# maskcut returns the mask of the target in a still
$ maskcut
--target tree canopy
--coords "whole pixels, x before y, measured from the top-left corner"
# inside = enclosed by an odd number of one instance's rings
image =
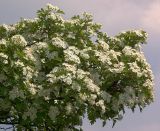
[[[105,33],[101,31],[101,25],[93,22],[92,16],[86,13],[74,16],[71,19],[67,20],[62,17],[64,12],[57,7],[47,4],[47,6],[37,11],[37,18],[33,19],[23,19],[15,24],[11,25],[0,25],[0,124],[9,124],[14,125],[17,130],[29,129],[33,130],[37,129],[41,130],[70,131],[75,131],[82,130],[82,120],[86,113],[91,125],[98,119],[102,120],[104,126],[107,120],[112,120],[115,125],[116,120],[121,120],[126,108],[133,110],[138,106],[141,110],[153,101],[153,75],[149,64],[147,63],[143,53],[140,48],[141,44],[146,43],[147,33],[142,30],[133,30],[122,32],[111,38]]]

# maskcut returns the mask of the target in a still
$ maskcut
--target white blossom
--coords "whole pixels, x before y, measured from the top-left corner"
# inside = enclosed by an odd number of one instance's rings
[[[58,11],[60,9],[56,6],[51,5],[53,4],[48,3],[47,6],[47,8],[51,10]]]
[[[33,49],[31,48],[27,48],[29,47],[25,48],[24,53],[25,51],[26,57],[26,58],[35,62],[36,60],[35,56],[33,54]]]
[[[78,91],[79,92],[80,92],[82,87],[81,86],[80,84],[74,81],[73,80],[72,87],[70,87],[74,90]]]
[[[85,59],[88,60],[90,57],[88,53],[86,52],[89,50],[86,49],[84,49],[80,51],[80,56]]]
[[[23,47],[27,45],[27,43],[23,36],[21,35],[14,35],[14,37],[13,35],[11,39],[12,41],[15,45],[19,45],[19,46]]]
[[[129,56],[134,54],[134,49],[130,48],[132,47],[127,46],[126,45],[122,51],[125,55]]]
[[[46,49],[44,50],[48,49],[48,44],[45,42],[39,42],[33,45],[33,49],[38,52],[39,50]]]
[[[87,99],[87,95],[84,93],[80,93],[79,96],[81,99],[81,100],[86,101]]]
[[[113,59],[118,60],[118,56],[122,55],[121,54],[120,52],[116,51],[115,51],[111,49],[112,50],[108,50],[110,51],[108,52],[111,59]]]
[[[2,53],[0,53],[0,59],[1,61],[1,57],[4,64],[8,64],[8,56],[6,54]]]
[[[87,72],[83,71],[85,70],[79,69],[78,69],[76,73],[77,75],[77,79],[82,79],[89,75],[91,73]]]
[[[66,63],[61,64],[64,66],[66,70],[73,73],[73,75],[75,75],[77,70],[77,69],[76,65],[74,65]]]
[[[109,56],[109,53],[107,52],[103,52],[95,50],[94,49],[95,55],[96,56],[97,56],[99,61],[100,61],[105,64],[111,65],[112,64],[111,59]]]
[[[95,93],[100,94],[100,88],[95,84],[93,82],[90,78],[86,77],[84,80],[85,83],[88,90],[90,90],[92,92],[97,92]]]
[[[108,51],[109,49],[109,45],[105,42],[101,40],[100,39],[98,46],[100,46],[104,51]]]
[[[102,112],[105,112],[105,109],[104,100],[98,100],[100,101],[96,102],[96,106],[98,106],[102,108]]]
[[[8,56],[6,54],[2,53],[0,53],[0,57],[6,59],[8,59]]]
[[[131,62],[133,63],[128,63],[129,66],[131,71],[137,74],[138,77],[141,77],[143,75],[140,68],[137,64],[137,62]]]
[[[68,46],[69,45],[60,39],[61,38],[55,37],[57,38],[52,38],[52,44],[57,47],[60,48],[66,49]]]
[[[1,39],[0,42],[0,47],[2,45],[6,45],[6,41],[7,42],[5,39]]]
[[[71,74],[68,73],[67,75],[62,75],[57,78],[63,81],[63,82],[69,85],[73,84],[72,83],[72,78]]]
[[[143,86],[146,87],[150,88],[150,90],[153,86],[153,82],[149,79],[148,78],[145,82],[144,84],[143,82]]]
[[[88,100],[91,105],[94,105],[95,103],[95,101],[97,97],[97,95],[93,94],[92,94],[88,97],[87,101]]]
[[[80,64],[80,59],[77,55],[77,52],[75,50],[71,49],[66,49],[65,51],[64,49],[64,53],[65,61],[68,62],[72,62],[78,64]]]
[[[119,62],[118,64],[113,64],[113,68],[111,68],[108,70],[114,73],[120,73],[124,70],[125,66],[123,62]]]
[[[134,30],[134,31],[138,36],[143,37],[142,31],[140,30]]]
[[[21,69],[23,69],[23,75],[24,75],[26,80],[28,80],[32,78],[33,76],[34,74],[35,76],[35,72],[31,67],[27,66],[25,66]]]

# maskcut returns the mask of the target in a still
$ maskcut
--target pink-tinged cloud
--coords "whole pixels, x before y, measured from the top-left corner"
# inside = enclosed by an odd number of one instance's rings
[[[119,31],[124,30],[132,29],[137,28],[141,28],[140,25],[140,21],[144,11],[147,7],[150,2],[147,1],[149,0],[140,0],[142,1],[136,0],[132,1],[128,0],[85,0],[76,0],[78,1],[72,0],[66,0],[68,1],[63,0],[61,1],[50,2],[61,7],[65,10],[66,14],[70,16],[77,14],[80,14],[85,11],[90,13],[93,14],[94,20],[99,23],[101,23],[104,31],[112,35],[117,34]]]
[[[143,126],[136,129],[134,130],[139,131],[160,131],[160,125],[157,123],[152,123],[154,124],[147,125],[143,125]]]
[[[145,12],[143,17],[142,18],[142,25],[144,25],[144,27],[151,31],[156,33],[160,33],[160,1],[158,0],[157,0],[153,2]]]

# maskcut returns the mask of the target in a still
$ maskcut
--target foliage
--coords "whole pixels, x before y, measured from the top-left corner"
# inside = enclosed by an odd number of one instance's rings
[[[145,43],[147,36],[146,32],[139,30],[134,30],[123,32],[114,37],[110,37],[100,31],[101,25],[94,23],[91,15],[86,13],[72,17],[69,21],[62,18],[63,11],[49,4],[44,8],[40,9],[37,13],[37,18],[33,19],[23,19],[19,22],[13,25],[0,25],[0,86],[0,123],[2,124],[9,123],[15,125],[18,130],[26,129],[53,130],[59,131],[74,130],[81,130],[83,116],[87,113],[89,119],[92,125],[97,119],[102,119],[104,126],[107,120],[113,120],[114,123],[121,119],[126,107],[133,110],[138,106],[141,110],[153,101],[153,79],[152,72],[149,65],[140,49],[140,43]]]

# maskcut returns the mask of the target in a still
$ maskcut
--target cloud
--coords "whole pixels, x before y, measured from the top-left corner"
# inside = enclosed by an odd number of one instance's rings
[[[158,0],[154,1],[152,4],[151,3],[149,7],[145,12],[142,18],[142,22],[141,20],[143,26],[149,30],[156,33],[160,33],[160,1]]]
[[[140,23],[140,19],[143,14],[143,11],[146,7],[148,5],[147,2],[143,5],[144,2],[136,2],[125,0],[98,0],[90,1],[92,0],[84,1],[84,0],[73,2],[75,1],[71,0],[64,3],[63,4],[67,6],[65,7],[64,7],[68,16],[68,13],[73,15],[73,13],[79,14],[81,12],[85,11],[89,12],[93,14],[94,20],[102,24],[103,26],[103,30],[107,32],[112,35],[118,33],[120,30],[136,28],[140,28],[139,23]],[[70,12],[67,12],[67,10],[70,10]],[[69,8],[71,9],[66,9],[66,7]],[[61,3],[57,2],[58,3],[61,5]]]
[[[144,125],[136,129],[136,131],[160,131],[160,127],[159,123],[155,123],[148,125]]]
[[[114,35],[118,33],[119,31],[124,30],[132,29],[137,28],[141,28],[140,25],[141,18],[145,9],[147,8],[150,3],[150,1],[148,0],[143,0],[139,1],[137,0],[133,1],[127,0],[85,0],[80,0],[74,1],[76,0],[71,0],[65,1],[67,0],[63,0],[59,1],[55,1],[50,3],[57,5],[65,11],[67,16],[72,16],[76,14],[80,14],[85,11],[90,13],[93,14],[94,20],[97,22],[102,24],[103,31],[107,32],[110,35]]]

